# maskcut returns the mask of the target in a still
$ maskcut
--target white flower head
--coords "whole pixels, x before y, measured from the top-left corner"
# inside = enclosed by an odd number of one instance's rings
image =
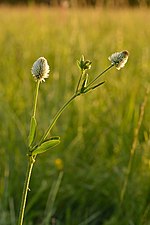
[[[47,60],[43,57],[41,57],[37,59],[34,63],[31,70],[32,74],[36,81],[40,80],[40,82],[44,81],[45,83],[45,79],[49,77],[49,74],[50,70]]]
[[[113,65],[115,65],[118,70],[119,70],[124,67],[127,61],[129,56],[129,52],[127,50],[123,50],[125,51],[113,53],[111,56],[110,55],[108,59],[109,59]]]

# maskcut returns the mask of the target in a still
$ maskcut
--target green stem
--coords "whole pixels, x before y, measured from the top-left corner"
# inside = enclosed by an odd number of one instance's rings
[[[94,79],[90,82],[89,83],[86,87],[87,88],[88,87],[92,84],[101,76],[107,71],[115,65],[113,64],[112,64],[102,72]]]
[[[40,82],[40,80],[38,80],[37,83],[35,97],[34,104],[33,113],[33,117],[35,117],[37,105],[38,94]]]
[[[47,130],[41,139],[40,143],[39,144],[39,145],[46,139],[49,134],[51,130],[55,124],[57,120],[60,116],[66,107],[79,95],[81,95],[79,93],[75,93],[62,107],[56,114],[52,121]]]
[[[29,160],[27,169],[26,176],[23,189],[22,196],[21,204],[20,209],[18,223],[18,225],[22,225],[23,223],[25,209],[26,205],[27,195],[29,188],[29,184],[30,180],[33,167],[33,165],[35,161],[36,156],[32,157],[34,156],[29,156]],[[31,116],[35,118],[37,105],[38,94],[40,82],[40,80],[37,81],[37,82],[35,95],[33,111],[33,116]]]
[[[82,72],[78,82],[75,94],[68,100],[69,101],[65,103],[62,107],[56,114],[53,120],[49,126],[47,130],[41,139],[39,143],[39,145],[46,139],[49,134],[51,130],[55,124],[57,120],[66,107],[79,95],[82,94],[78,92],[79,85],[81,81],[82,75],[83,77],[83,72]],[[115,65],[111,64],[109,67],[102,72],[92,81],[86,86],[86,88],[88,87],[95,82],[98,78],[112,67]]]
[[[22,225],[23,223],[25,209],[27,197],[27,195],[29,188],[29,184],[31,176],[33,166],[35,159],[31,157],[30,155],[27,169],[25,181],[23,189],[21,204],[20,209],[19,217],[18,221],[18,225]]]

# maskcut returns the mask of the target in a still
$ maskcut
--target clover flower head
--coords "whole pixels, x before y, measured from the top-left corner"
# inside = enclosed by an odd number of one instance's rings
[[[129,52],[127,50],[123,50],[125,51],[113,53],[111,56],[110,55],[108,59],[109,59],[113,65],[115,65],[118,70],[119,70],[124,67],[127,61],[129,56]]]
[[[44,81],[45,83],[45,79],[49,77],[49,74],[50,70],[47,60],[43,57],[41,57],[37,59],[34,63],[31,70],[32,74],[36,81],[40,80],[40,82]]]

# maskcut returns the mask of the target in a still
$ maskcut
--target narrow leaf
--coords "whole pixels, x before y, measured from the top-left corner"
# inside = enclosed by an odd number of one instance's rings
[[[91,87],[91,89],[94,89],[105,83],[105,81],[101,82],[100,83],[96,85]]]
[[[86,89],[84,89],[84,93],[86,93],[92,90],[93,90],[101,85],[105,83],[105,81],[101,82],[98,84],[94,86],[90,87]]]
[[[50,139],[45,141],[39,146],[34,150],[33,149],[32,155],[40,154],[48,150],[53,147],[54,147],[60,143],[60,138],[58,137],[54,137],[50,138]]]
[[[88,81],[88,74],[86,73],[85,72],[84,77],[82,82],[81,91],[82,92],[84,92],[85,89]]]
[[[35,117],[32,117],[31,119],[30,126],[30,130],[28,139],[29,141],[29,146],[31,146],[34,140],[35,136],[35,135],[37,124]]]

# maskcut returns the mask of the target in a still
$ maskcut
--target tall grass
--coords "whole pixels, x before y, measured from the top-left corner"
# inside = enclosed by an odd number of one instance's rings
[[[124,225],[131,224],[140,225],[141,221],[146,225],[150,224],[149,198],[150,186],[150,106],[149,95],[138,137],[138,141],[132,165],[132,171],[122,206],[120,209],[120,195],[126,175],[130,155],[130,151],[134,137],[134,131],[138,123],[140,107],[145,95],[145,90],[150,81],[149,71],[150,53],[149,41],[150,37],[150,32],[146,21],[150,20],[149,10],[100,10],[68,10],[41,8],[2,8],[0,10],[0,50],[1,54],[0,61],[1,80],[0,85],[0,131],[1,135],[0,142],[0,225],[16,224],[26,167],[26,136],[29,130],[28,124],[33,101],[34,85],[30,71],[32,65],[36,58],[43,56],[48,59],[51,69],[50,77],[40,90],[38,110],[38,121],[42,117],[38,134],[41,135],[56,112],[70,96],[75,85],[75,81],[78,75],[78,69],[75,61],[83,54],[93,62],[92,67],[93,76],[103,69],[108,66],[108,57],[111,53],[125,49],[130,51],[130,59],[124,70],[119,71],[113,70],[107,73],[105,85],[94,93],[88,94],[78,99],[64,112],[64,116],[60,118],[52,132],[61,136],[62,142],[53,152],[49,152],[39,157],[34,169],[28,199],[25,225],[40,224],[51,214],[53,218],[53,223],[64,225],[90,224],[95,225]],[[64,173],[54,203],[48,207],[49,202],[48,195],[55,196],[56,190],[50,188],[55,186],[60,172],[54,162],[58,157],[63,161]]]

